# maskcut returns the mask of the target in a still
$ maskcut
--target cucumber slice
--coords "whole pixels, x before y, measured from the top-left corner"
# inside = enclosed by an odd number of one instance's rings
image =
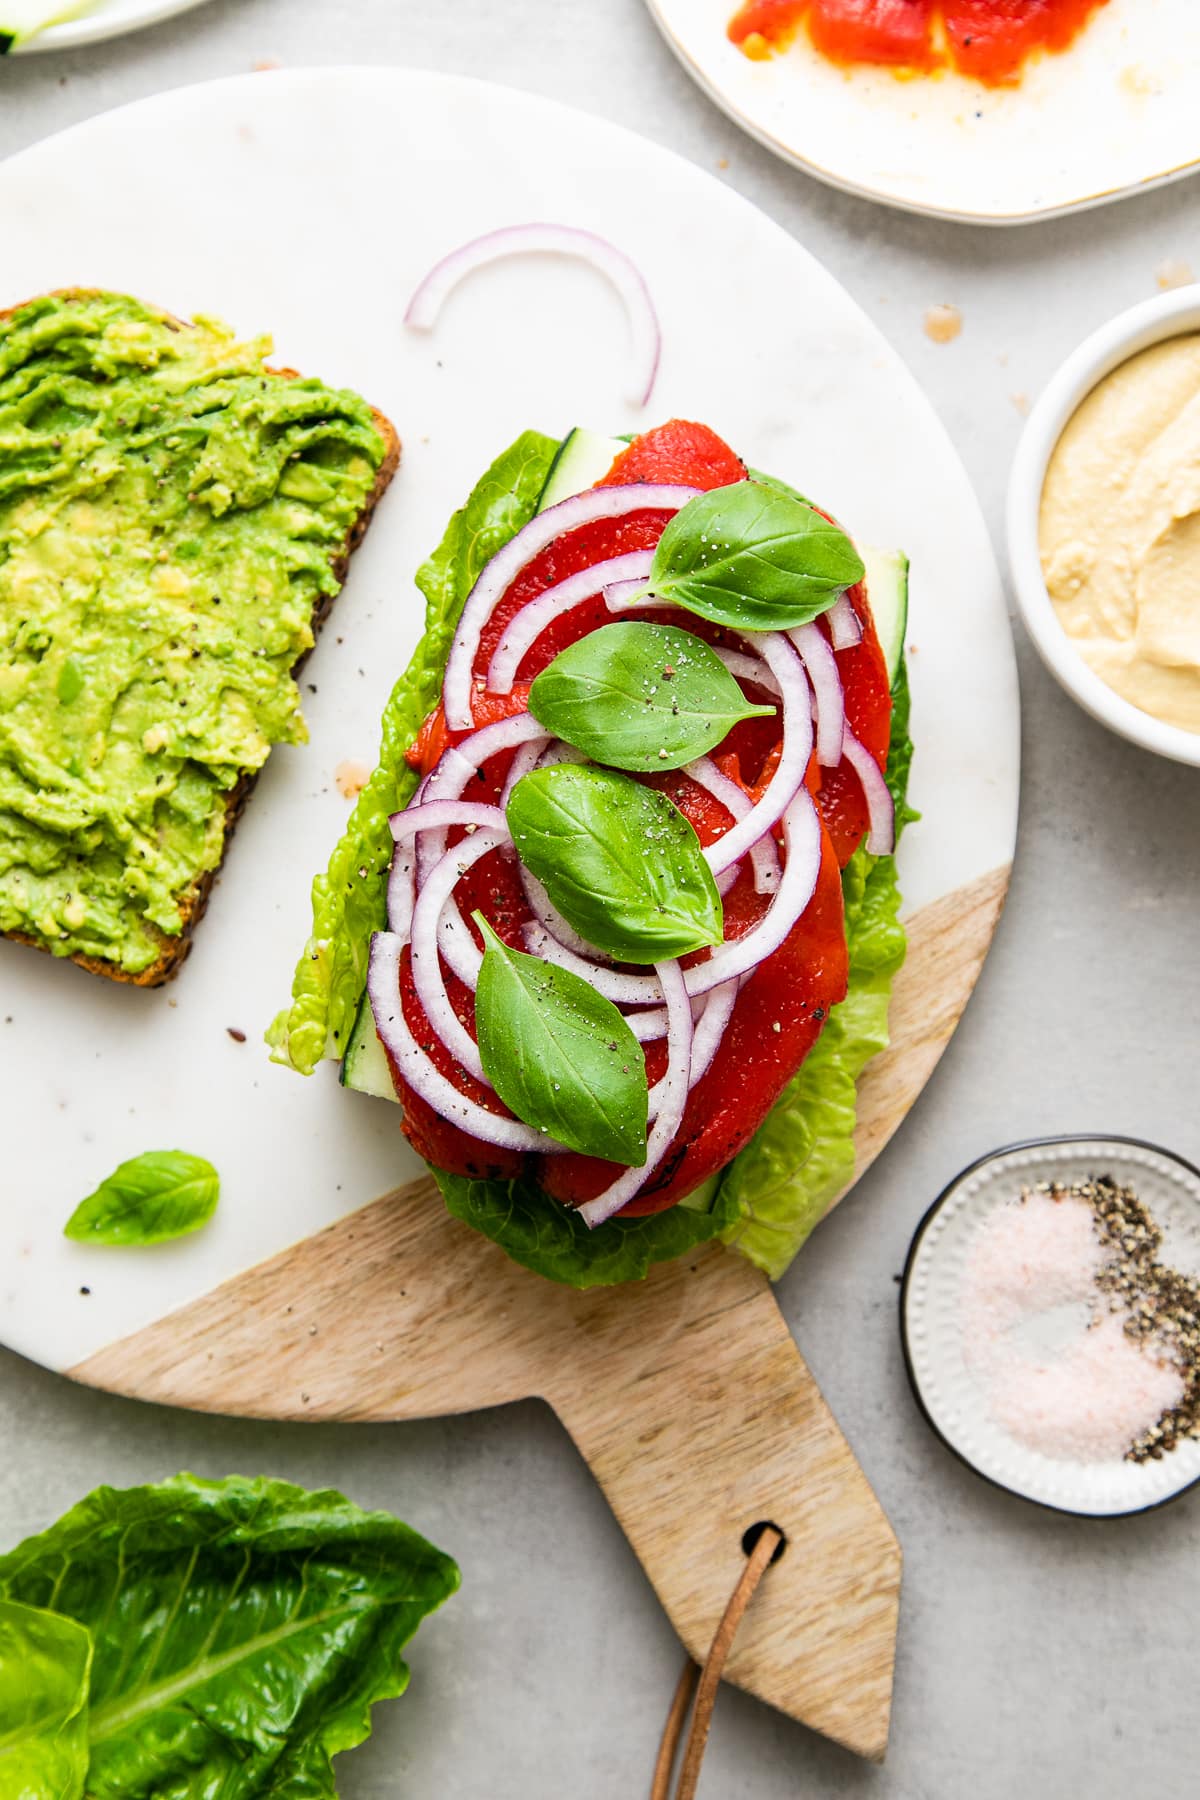
[[[540,512],[561,501],[583,492],[592,486],[606,474],[617,456],[627,446],[624,440],[606,437],[579,427],[568,433],[549,472],[538,506]]]
[[[724,1168],[713,1174],[699,1187],[680,1199],[676,1204],[680,1207],[698,1213],[706,1214],[712,1211]]]
[[[903,658],[908,608],[909,560],[903,552],[860,547],[860,553],[866,569],[866,588],[876,629],[886,660],[889,682],[894,684]]]
[[[377,1035],[368,998],[364,990],[358,1009],[340,1072],[342,1085],[359,1092],[398,1103],[385,1053]]]

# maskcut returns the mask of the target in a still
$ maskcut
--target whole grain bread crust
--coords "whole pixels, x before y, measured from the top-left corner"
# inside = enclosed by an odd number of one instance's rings
[[[179,897],[182,926],[178,936],[159,931],[163,948],[154,963],[138,973],[129,973],[107,959],[79,954],[61,960],[73,962],[88,972],[131,985],[152,988],[164,985],[175,977],[190,952],[194,931],[203,916],[235,830],[261,771],[245,773],[227,795],[221,859]],[[339,552],[330,562],[339,590],[321,597],[310,618],[314,644],[347,577],[352,556],[363,541],[378,504],[399,466],[402,445],[392,421],[372,406],[372,421],[384,444],[385,454],[376,474],[375,483]],[[53,955],[50,945],[26,933],[0,931],[1,936]],[[75,288],[52,291],[52,297],[80,301],[104,290]],[[287,379],[299,379],[299,372],[291,368],[267,369],[270,374]],[[311,653],[311,646],[293,667],[292,674],[297,677]],[[11,316],[30,301],[0,311],[0,320]],[[163,312],[186,330],[188,322]]]

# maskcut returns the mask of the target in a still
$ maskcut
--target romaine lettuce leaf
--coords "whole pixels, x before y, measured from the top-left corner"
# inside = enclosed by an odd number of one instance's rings
[[[403,1692],[409,1675],[400,1653],[423,1619],[456,1589],[459,1577],[454,1563],[390,1515],[363,1512],[334,1491],[311,1492],[266,1479],[210,1482],[183,1475],[156,1486],[127,1490],[98,1489],[42,1534],[0,1558],[0,1598],[47,1609],[92,1631],[95,1645],[90,1688],[88,1800],[240,1800],[286,1794],[290,1800],[333,1800],[331,1757],[368,1736],[372,1703]]]
[[[89,1632],[74,1620],[7,1600],[0,1600],[0,1792],[9,1800],[82,1800],[88,1767],[88,1693],[93,1644]]]
[[[449,1212],[499,1244],[512,1259],[547,1278],[581,1289],[643,1279],[652,1264],[676,1257],[715,1237],[733,1218],[732,1207],[719,1198],[711,1211],[695,1211],[678,1206],[644,1218],[615,1218],[591,1231],[577,1214],[546,1195],[532,1182],[470,1179],[432,1170]]]
[[[494,462],[462,508],[454,514],[440,546],[415,577],[427,603],[425,634],[390,697],[384,713],[379,764],[361,794],[325,873],[315,877],[312,891],[313,929],[294,976],[291,1007],[279,1014],[267,1034],[273,1060],[310,1075],[325,1055],[339,1056],[346,1045],[365,983],[370,937],[385,924],[386,875],[394,849],[387,818],[406,804],[417,784],[417,774],[405,763],[405,754],[438,699],[450,642],[465,600],[486,562],[532,517],[558,447],[556,440],[528,431]]]
[[[821,1037],[759,1131],[726,1171],[720,1192],[722,1202],[737,1211],[722,1233],[726,1242],[775,1279],[781,1276],[817,1223],[853,1177],[857,1081],[868,1061],[888,1044],[888,1011],[892,982],[905,957],[906,938],[898,917],[901,900],[893,856],[875,857],[860,847],[842,874],[850,968],[847,997],[833,1009]],[[913,746],[908,733],[909,695],[906,668],[902,661],[893,691],[893,712],[887,776],[896,807],[897,830],[918,817],[905,799]]]

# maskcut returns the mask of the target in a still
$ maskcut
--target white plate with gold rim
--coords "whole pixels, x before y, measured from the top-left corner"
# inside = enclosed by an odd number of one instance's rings
[[[1180,177],[1200,166],[1200,27],[1195,0],[1109,0],[1066,52],[1031,60],[1019,85],[998,90],[943,70],[933,77],[901,79],[885,68],[838,68],[815,50],[803,30],[788,49],[761,62],[748,59],[725,35],[737,0],[646,0],[668,43],[702,88],[738,124],[779,155],[834,186],[911,211],[980,224],[1014,224],[1088,207]]]

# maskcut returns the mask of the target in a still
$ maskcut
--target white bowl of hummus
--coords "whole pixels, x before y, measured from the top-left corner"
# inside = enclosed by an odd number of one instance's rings
[[[1007,523],[1010,563],[1018,606],[1039,654],[1063,687],[1095,718],[1136,744],[1182,762],[1200,766],[1200,289],[1200,284],[1165,294],[1127,311],[1088,338],[1057,372],[1029,415],[1010,477]]]

